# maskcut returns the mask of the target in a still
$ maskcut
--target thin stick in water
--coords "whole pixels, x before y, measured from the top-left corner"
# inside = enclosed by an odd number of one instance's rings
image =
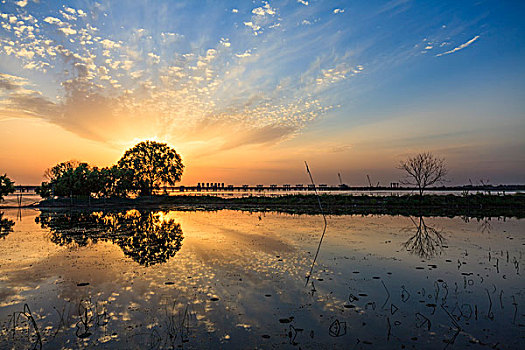
[[[326,231],[327,225],[327,221],[321,204],[320,197],[317,191],[316,186],[309,168],[307,162],[305,161],[306,170],[309,175],[311,181],[314,188],[315,194],[317,198],[320,210],[323,217],[324,223],[323,233],[322,233],[317,249],[316,253],[309,272],[306,277],[306,280],[305,287],[307,286],[310,278],[312,274],[313,269],[318,256],[323,239]]]

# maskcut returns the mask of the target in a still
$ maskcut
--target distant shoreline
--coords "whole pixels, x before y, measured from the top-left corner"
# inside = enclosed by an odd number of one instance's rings
[[[319,196],[322,206],[322,213],[319,207],[317,196],[310,194],[300,195],[294,194],[274,197],[256,196],[237,198],[224,198],[217,196],[187,196],[183,195],[171,196],[160,195],[134,198],[105,198],[100,199],[76,198],[68,198],[48,199],[22,207],[47,210],[52,209],[99,210],[134,209],[170,209],[196,211],[201,210],[217,210],[270,211],[281,212],[293,214],[314,214],[343,215],[347,214],[364,215],[374,214],[416,216],[437,216],[498,217],[506,217],[525,218],[525,194],[503,195],[474,194],[461,196],[455,195],[426,195],[422,197],[413,195],[395,196],[370,196],[366,195],[352,196],[323,194]]]

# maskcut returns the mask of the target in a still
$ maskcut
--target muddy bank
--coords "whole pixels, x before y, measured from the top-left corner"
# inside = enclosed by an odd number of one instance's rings
[[[511,217],[521,218],[525,217],[525,195],[518,194],[501,196],[477,194],[465,196],[448,195],[406,196],[366,196],[320,195],[323,213],[332,215],[347,214],[367,215],[372,214],[426,216],[449,216],[488,217],[492,216]],[[229,209],[255,211],[270,211],[303,214],[320,214],[321,210],[315,195],[285,195],[287,196],[269,197],[256,196],[240,198],[223,198],[215,196],[157,196],[141,197],[133,199],[127,198],[104,198],[100,199],[76,198],[61,198],[44,200],[33,206],[39,208],[84,208],[88,209],[129,208],[157,208],[187,210],[214,210]]]

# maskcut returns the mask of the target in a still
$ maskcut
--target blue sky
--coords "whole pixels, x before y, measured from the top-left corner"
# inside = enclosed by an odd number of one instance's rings
[[[383,182],[396,181],[395,163],[406,156],[428,150],[448,159],[453,182],[464,183],[469,179],[489,178],[494,182],[525,182],[524,140],[525,112],[524,24],[521,18],[525,5],[517,1],[228,1],[1,1],[0,58],[0,147],[19,148],[13,130],[31,128],[34,134],[53,127],[58,136],[52,141],[42,138],[41,142],[56,150],[61,142],[77,143],[77,155],[62,151],[37,157],[51,163],[81,156],[94,163],[114,162],[125,148],[142,139],[164,140],[177,148],[191,165],[184,180],[192,183],[205,171],[227,182],[290,181],[303,176],[302,160],[310,160],[323,182],[336,182],[333,175],[341,170],[352,183],[364,182],[364,173],[371,172]],[[1,171],[14,173],[22,181],[38,181],[45,165],[21,166],[12,155],[0,158]]]

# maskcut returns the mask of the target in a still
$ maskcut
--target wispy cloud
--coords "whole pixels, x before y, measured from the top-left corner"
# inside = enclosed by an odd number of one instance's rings
[[[480,36],[478,35],[477,35],[470,40],[458,46],[453,49],[436,55],[436,57],[439,57],[445,55],[451,54],[461,50],[469,46],[477,40],[478,40]]]
[[[163,52],[151,44],[155,41],[175,45],[186,38],[184,34],[171,31],[152,33],[146,28],[138,28],[117,38],[103,34],[103,25],[88,20],[86,14],[91,12],[91,19],[102,16],[97,8],[86,10],[65,7],[57,14],[43,17],[39,29],[32,38],[16,35],[22,25],[15,14],[2,14],[2,24],[9,25],[13,38],[0,38],[0,53],[19,58],[26,69],[54,73],[59,79],[63,94],[56,99],[44,96],[37,85],[28,90],[29,81],[21,77],[1,75],[0,86],[3,91],[0,113],[5,116],[38,117],[59,125],[83,137],[104,142],[113,142],[118,129],[121,137],[135,137],[134,133],[152,134],[189,140],[195,131],[208,133],[210,139],[215,139],[222,150],[250,144],[262,144],[278,142],[292,136],[311,121],[331,108],[312,95],[313,91],[345,79],[352,73],[352,68],[346,68],[348,64],[332,61],[333,68],[319,69],[310,72],[311,78],[307,79],[301,71],[303,82],[298,85],[288,83],[294,80],[294,74],[286,74],[276,81],[265,73],[293,52],[277,48],[275,42],[283,33],[275,31],[278,13],[267,1],[251,9],[249,20],[244,23],[260,36],[268,29],[273,29],[258,46],[237,51],[230,48],[242,46],[223,36],[204,52],[199,48]],[[236,131],[225,138],[224,128]],[[235,35],[238,41],[247,39],[240,33]]]
[[[36,4],[0,12],[0,56],[21,67],[16,75],[2,75],[0,82],[0,115],[40,118],[60,126],[83,137],[104,142],[155,135],[190,142],[204,133],[221,149],[250,145],[280,142],[296,135],[305,127],[351,97],[350,88],[361,73],[389,69],[412,56],[411,45],[388,46],[383,44],[392,41],[392,35],[364,40],[344,20],[354,12],[319,2],[302,1],[281,3],[259,1],[234,9],[218,6],[229,20],[216,23],[208,17],[218,10],[196,8],[192,18],[202,18],[198,25],[176,26],[188,17],[183,11],[164,14],[153,23],[141,21],[143,16],[121,19],[111,18],[112,4],[106,3],[80,8],[61,5],[50,11],[34,11]],[[381,9],[385,11],[404,9],[410,5],[410,1],[393,1]],[[470,41],[444,54],[455,52],[477,40],[478,36]],[[140,7],[138,12],[154,10]],[[430,50],[430,42],[426,41],[425,49]]]

